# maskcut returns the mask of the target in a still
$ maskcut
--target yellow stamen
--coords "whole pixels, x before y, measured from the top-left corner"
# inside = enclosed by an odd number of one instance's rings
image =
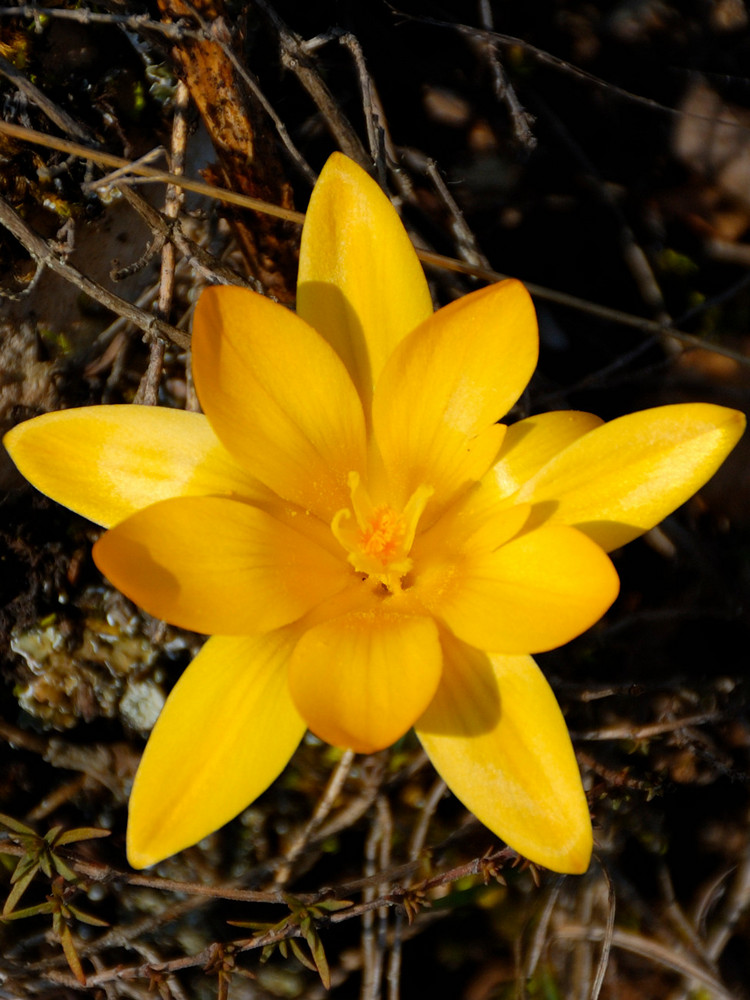
[[[433,491],[432,487],[421,485],[413,494],[401,512],[387,505],[374,506],[357,472],[349,472],[349,483],[353,509],[342,509],[334,516],[331,526],[334,535],[348,553],[347,559],[357,571],[393,590],[399,589],[402,577],[412,569],[412,561],[409,557],[418,522]]]

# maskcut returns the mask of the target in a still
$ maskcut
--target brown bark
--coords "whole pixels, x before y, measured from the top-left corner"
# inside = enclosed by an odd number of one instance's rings
[[[209,29],[202,38],[191,32],[172,49],[174,63],[201,115],[218,157],[217,164],[202,171],[207,181],[288,208],[294,208],[291,188],[286,180],[265,113],[257,105],[230,58],[232,37],[226,24],[223,0],[158,0],[163,21],[170,22],[185,19],[194,23],[197,16]],[[285,303],[294,302],[299,227],[256,212],[231,208],[227,213],[250,271],[274,297]]]

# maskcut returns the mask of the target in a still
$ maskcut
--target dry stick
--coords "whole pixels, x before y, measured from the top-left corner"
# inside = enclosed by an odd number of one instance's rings
[[[477,244],[475,235],[466,222],[462,212],[449,190],[438,168],[436,161],[413,149],[404,150],[404,157],[411,167],[429,178],[437,195],[447,210],[451,218],[451,230],[461,258],[473,267],[490,268],[489,262]]]
[[[211,960],[216,945],[211,944],[197,954],[162,962],[155,966],[150,964],[127,967],[120,966],[88,977],[88,987],[102,986],[107,982],[153,977],[154,973],[168,973],[192,968],[203,967]],[[518,857],[513,850],[505,848],[488,857],[479,858],[424,881],[421,885],[425,890],[450,884],[469,875],[480,875],[486,862],[497,860],[511,860]],[[327,924],[336,924],[361,916],[370,910],[401,905],[402,894],[395,891],[369,902],[356,905],[332,914],[327,920]],[[290,924],[283,929],[270,931],[252,938],[233,942],[240,953],[258,949],[294,937],[301,936],[303,932],[300,928]],[[52,981],[76,989],[81,987],[72,976],[59,972],[46,977]],[[8,850],[12,845],[8,844],[2,848],[5,853],[20,853]],[[79,871],[85,866],[78,863],[73,866]],[[209,886],[199,886],[203,890],[210,890]],[[384,873],[374,877],[383,880]],[[281,902],[282,900],[269,900],[265,902]],[[337,887],[345,890],[343,894],[348,895],[345,887]],[[216,895],[208,891],[204,895]],[[171,880],[156,880],[165,883]],[[306,902],[306,896],[299,897]],[[265,895],[256,892],[256,896]],[[131,884],[135,881],[129,878]]]
[[[537,147],[537,140],[532,131],[534,119],[522,106],[506,74],[498,57],[496,44],[489,40],[481,40],[471,39],[480,56],[486,60],[491,72],[495,96],[507,107],[516,140],[530,153]],[[481,0],[478,7],[483,29],[492,30],[494,26],[492,13],[489,0]]]
[[[330,130],[342,151],[366,170],[372,169],[369,158],[357,134],[339,107],[334,97],[306,52],[301,38],[290,30],[272,7],[263,0],[255,0],[254,5],[274,27],[279,39],[282,65],[292,71],[322,114]]]
[[[540,62],[613,93],[624,100],[672,115],[708,122],[714,126],[724,125],[745,130],[746,126],[734,119],[719,119],[670,107],[655,100],[630,92],[533,45],[524,39],[456,22],[448,22],[421,16],[412,16],[391,6],[392,13],[402,21],[408,20],[454,30],[460,33],[494,41],[498,44],[521,49]],[[200,31],[189,27],[182,23],[169,24],[153,20],[146,14],[131,15],[105,14],[83,9],[71,10],[38,6],[31,4],[22,4],[16,7],[0,7],[0,17],[38,17],[41,13],[45,17],[71,20],[84,24],[104,23],[112,25],[116,24],[136,33],[155,33],[179,42],[189,37],[214,40],[209,27]],[[276,13],[260,0],[255,0],[255,7],[262,7],[272,18]],[[296,36],[292,36],[303,55],[309,48]],[[359,142],[347,121],[350,134]]]
[[[173,243],[184,259],[186,264],[212,284],[228,284],[251,289],[261,293],[262,287],[256,279],[244,277],[208,252],[202,247],[186,236],[178,219],[168,219],[145,199],[129,184],[118,184],[118,191],[138,213],[149,227],[161,237]]]
[[[364,113],[370,155],[372,162],[376,164],[378,180],[382,187],[386,186],[385,158],[390,154],[391,162],[396,162],[381,103],[372,79],[367,69],[363,51],[356,36],[351,33],[347,33],[338,37],[338,42],[348,49],[353,58],[360,86],[362,105]]]
[[[523,39],[494,31],[454,22],[448,22],[421,16],[412,16],[391,6],[392,13],[403,22],[408,20],[454,30],[463,34],[493,41],[498,44],[523,50],[538,61],[566,74],[582,79],[629,102],[672,115],[707,122],[714,126],[721,125],[747,130],[746,126],[734,119],[720,119],[684,111],[628,91],[535,46]],[[32,4],[22,4],[15,7],[0,7],[0,17],[24,17],[35,18],[42,14],[47,18],[67,19],[84,24],[102,23],[122,26],[131,32],[158,34],[179,42],[189,37],[214,40],[209,29],[197,30],[180,23],[171,24],[155,21],[145,14],[131,15],[105,14],[83,9],[72,10],[37,6]],[[276,13],[260,0],[255,0],[255,7],[262,7],[272,18]],[[293,36],[300,51],[306,55],[309,49],[306,43]],[[358,138],[347,122],[350,133],[358,143]]]
[[[86,143],[97,145],[95,137],[89,130],[74,119],[63,109],[57,105],[28,79],[24,74],[0,55],[0,75],[5,76],[25,97],[36,105],[47,117],[51,121],[63,131]]]
[[[280,139],[290,156],[293,163],[312,187],[318,178],[315,172],[301,153],[294,144],[283,122],[262,90],[258,81],[242,64],[233,49],[227,45],[213,33],[211,37],[219,46],[225,55],[273,124]]]
[[[179,980],[176,976],[168,976],[166,980],[166,985],[168,989],[167,997],[171,1000],[189,1000],[187,993],[184,990]],[[139,941],[136,949],[139,955],[148,961],[155,964],[162,960],[154,948]],[[113,994],[113,1000],[118,1000],[122,995],[120,991],[116,989]],[[95,965],[97,972],[102,971],[99,965],[100,960],[95,961],[92,956],[92,961]],[[151,999],[154,995],[154,992],[149,986],[148,995]],[[112,988],[115,984],[104,984],[104,989]]]
[[[630,327],[663,339],[673,338],[691,348],[707,350],[732,359],[744,366],[750,367],[750,358],[736,351],[673,328],[658,321],[636,316],[565,293],[524,281],[524,285],[533,296],[577,311],[581,311],[619,325]],[[479,268],[439,254],[417,250],[417,254],[423,263],[446,268],[491,282],[505,280],[509,275],[483,268]]]
[[[341,810],[320,826],[316,831],[312,842],[320,842],[334,835],[342,830],[351,828],[371,807],[381,786],[382,773],[385,765],[384,761],[377,771],[373,780],[369,780],[365,784],[364,791],[344,805]]]
[[[593,952],[594,946],[592,941],[578,941],[573,948],[572,965],[570,972],[570,1000],[586,1000],[592,984]],[[594,880],[586,880],[576,895],[576,919],[584,926],[590,925],[593,921],[597,886]]]
[[[374,931],[374,913],[370,910],[363,918],[361,928],[362,981],[359,1000],[377,1000],[380,993],[380,968],[382,964],[382,958]],[[380,811],[378,807],[371,823],[370,830],[365,842],[364,851],[364,873],[366,877],[374,875],[376,868],[377,849],[381,841]],[[364,891],[363,898],[367,902],[376,896],[375,887],[373,886]],[[383,796],[376,801],[379,808]]]
[[[374,81],[367,68],[364,53],[358,39],[354,34],[347,32],[338,36],[338,43],[348,49],[353,59],[359,82],[363,113],[365,119],[371,158],[376,167],[378,182],[387,190],[387,175],[390,174],[393,185],[400,197],[410,204],[416,204],[414,186],[409,176],[400,166],[401,159],[393,141],[384,107]]]
[[[457,22],[450,22],[419,15],[413,16],[392,7],[393,12],[401,19],[448,29],[467,36],[489,41],[511,48],[519,48],[541,63],[605,90],[626,101],[677,117],[682,117],[707,122],[714,126],[724,125],[746,131],[748,127],[735,119],[717,119],[710,116],[686,112],[624,89],[593,74],[518,37]]]
[[[720,712],[708,712],[650,724],[635,728],[619,725],[573,733],[573,739],[587,741],[632,740],[637,741],[652,738],[656,736],[677,731],[686,728],[711,722],[718,722],[726,718],[725,714]]]
[[[65,857],[74,871],[83,878],[93,883],[108,884],[114,882],[123,882],[132,886],[138,886],[159,891],[180,893],[201,897],[251,903],[284,904],[284,899],[280,891],[267,892],[240,888],[230,885],[209,886],[202,883],[188,882],[129,872],[121,871],[102,863],[96,863]],[[0,844],[3,854],[20,857],[27,853],[25,848],[0,832]],[[319,894],[299,894],[303,902],[314,901],[320,898]]]
[[[729,993],[722,983],[708,973],[691,959],[660,943],[646,938],[639,934],[618,929],[614,929],[611,936],[612,946],[630,952],[676,972],[690,979],[694,979],[711,991],[712,1000],[737,1000],[736,995]],[[556,929],[556,936],[559,940],[572,941],[584,940],[604,941],[607,935],[607,928],[595,927],[584,927],[577,924],[569,924]]]
[[[129,15],[101,14],[85,10],[60,10],[44,11],[45,15],[72,20],[85,24],[95,23],[118,24],[130,31],[143,33],[153,32],[177,42],[183,41],[189,37],[204,41],[210,39],[220,47],[273,123],[279,137],[294,164],[311,185],[315,183],[316,175],[293,142],[283,122],[260,88],[258,81],[241,65],[236,55],[216,34],[209,25],[201,26],[200,30],[189,29],[182,24],[172,24],[153,20],[147,15]],[[33,16],[40,10],[29,4],[16,8],[0,8],[0,15]],[[73,131],[53,118],[63,131]],[[83,138],[76,130],[72,132]]]
[[[153,338],[149,344],[149,361],[145,372],[140,381],[138,389],[133,399],[134,405],[156,405],[158,398],[158,389],[162,373],[166,346],[165,341],[159,338]],[[166,244],[165,251],[169,249],[173,258],[175,248],[170,244]],[[171,255],[166,253],[162,257],[163,261]]]
[[[609,322],[633,328],[659,338],[676,339],[688,347],[706,350],[729,358],[746,367],[750,367],[750,358],[738,352],[651,319],[637,316],[529,282],[523,282],[530,293],[537,298],[592,315]],[[215,199],[262,212],[300,224],[304,222],[303,214],[194,180],[180,178],[163,171],[141,166],[132,172],[156,181],[179,184],[186,189]],[[0,131],[18,138],[62,151],[112,167],[120,167],[130,164],[126,159],[92,150],[82,145],[0,121]],[[415,249],[419,258],[425,264],[464,274],[489,282],[504,280],[508,275],[486,268],[481,268],[434,252]]]
[[[691,922],[676,898],[671,876],[665,864],[660,864],[658,872],[658,879],[665,904],[665,912],[680,942],[687,943],[694,953],[699,957],[710,974],[717,975],[718,971],[716,965],[707,955],[705,944],[698,931],[700,917]],[[687,1000],[689,994],[693,994],[695,984],[686,987],[684,983],[679,989],[671,992],[665,1000]]]
[[[598,968],[591,991],[590,1000],[598,1000],[604,980],[609,961],[614,933],[616,909],[616,897],[614,884],[605,866],[602,864],[602,871],[606,882],[607,894],[607,917]]]
[[[537,98],[537,102],[544,113],[551,127],[583,173],[584,181],[593,194],[609,211],[616,221],[619,229],[619,243],[622,256],[643,301],[657,321],[668,327],[673,321],[668,314],[662,291],[646,254],[638,242],[632,228],[611,189],[600,176],[593,162],[565,125],[549,108],[546,103]]]
[[[189,345],[189,337],[175,327],[136,307],[83,274],[70,264],[57,257],[45,241],[29,228],[23,220],[4,199],[0,199],[0,221],[24,247],[33,258],[76,285],[84,292],[107,308],[125,317],[146,333],[152,335],[159,335],[173,342],[183,349]]]
[[[706,952],[709,958],[714,961],[718,960],[734,932],[739,921],[750,905],[750,848],[746,848],[744,857],[735,875],[732,885],[723,905],[707,937]]]
[[[400,198],[408,204],[417,205],[414,185],[408,173],[400,165],[407,160],[406,156],[400,154],[393,141],[384,108],[374,82],[368,71],[361,45],[356,37],[350,33],[339,34],[332,33],[324,40],[329,41],[336,36],[339,43],[348,49],[353,59],[360,87],[363,113],[365,119],[371,156],[376,168],[378,180],[382,187],[387,190],[386,175],[389,174],[394,188]]]
[[[175,892],[188,895],[240,902],[278,904],[285,902],[281,890],[271,891],[250,890],[232,885],[211,886],[200,883],[183,881],[119,870],[108,865],[66,857],[69,864],[78,875],[92,883],[103,884],[118,882],[164,892]],[[379,872],[373,876],[352,880],[336,887],[337,896],[343,898],[374,885],[398,883],[402,880],[408,880],[421,869],[420,861],[410,861]],[[427,889],[445,884],[468,875],[481,874],[488,859],[483,857],[475,859],[448,872],[428,878],[420,885]],[[0,842],[3,854],[19,857],[25,855],[25,848],[0,831]],[[508,847],[495,852],[490,858],[510,862],[517,860],[518,855]],[[295,894],[304,903],[315,903],[329,894],[326,890],[321,892]],[[391,902],[398,902],[398,893],[394,893]],[[378,905],[390,905],[388,901],[382,902]]]
[[[135,172],[139,166],[146,166],[165,155],[165,149],[161,146],[156,146],[129,163],[120,167],[110,174],[86,183],[82,185],[82,191],[91,192],[100,190],[105,191]]]
[[[392,863],[393,829],[393,815],[388,797],[383,794],[379,810],[381,834],[380,848],[378,862],[381,871],[387,871]],[[382,907],[377,910],[378,926],[378,942],[379,964],[378,976],[379,992],[381,987],[385,958],[389,944],[389,935],[390,911],[389,907]],[[387,883],[381,881],[375,889],[375,895],[383,895],[387,893],[390,887]]]
[[[89,148],[83,145],[0,120],[0,131],[20,140],[30,142],[86,159],[114,169],[127,168],[133,174],[159,182],[175,184],[187,190],[225,202],[254,210],[301,225],[304,221],[304,214],[245,195],[199,181],[174,175],[169,172],[142,165],[134,167],[131,161],[122,157]]]
[[[171,146],[171,169],[174,174],[181,177],[184,172],[187,137],[187,116],[189,93],[186,85],[180,80],[176,91]],[[153,405],[157,403],[166,346],[162,338],[154,338],[149,345],[149,362],[134,399],[135,404]],[[173,298],[175,274],[175,248],[173,242],[165,241],[162,251],[159,294],[155,313],[162,319],[167,319],[170,313]],[[174,220],[178,217],[185,193],[178,185],[167,185],[164,213],[167,219]]]
[[[279,885],[285,884],[291,875],[293,863],[303,850],[330,812],[343,787],[351,769],[355,756],[354,750],[345,750],[342,755],[310,820],[297,833],[294,839],[285,851],[284,858],[284,864],[277,870],[274,880],[274,884]]]
[[[127,318],[119,316],[112,323],[97,335],[88,353],[92,360],[88,362],[84,370],[84,377],[94,377],[110,367],[116,360],[124,334],[128,324]],[[142,307],[153,301],[158,292],[157,284],[151,284],[136,299],[134,304],[138,307]]]
[[[423,849],[430,823],[437,807],[446,790],[446,784],[442,778],[436,778],[427,796],[420,812],[420,817],[411,835],[408,851],[409,860],[417,862]],[[404,913],[399,911],[395,918],[393,939],[387,973],[388,991],[388,1000],[400,1000],[400,977],[403,948]]]
[[[162,24],[154,20],[147,14],[131,15],[94,12],[85,8],[71,10],[67,9],[46,8],[31,4],[20,4],[13,7],[0,7],[0,16],[36,18],[41,14],[46,18],[52,16],[59,19],[70,20],[86,25],[95,24],[119,25],[133,32],[146,31],[159,33],[170,39],[181,40],[189,31],[182,24]]]
[[[378,922],[377,935],[375,931],[375,911],[368,911],[362,918],[362,983],[360,1000],[376,1000],[380,996],[385,953],[387,948],[388,908],[384,906],[377,914]],[[378,867],[383,871],[390,865],[390,852],[392,840],[392,818],[387,796],[381,795],[376,799],[375,814],[370,832],[365,845],[365,877],[375,877]],[[387,883],[372,883],[363,892],[363,902],[369,902],[388,891]]]
[[[341,34],[335,31],[324,37],[326,42],[335,37],[352,55],[359,82],[363,109],[372,159],[376,166],[381,186],[385,187],[384,167],[388,166],[393,185],[400,197],[410,204],[416,204],[414,186],[410,177],[400,166],[402,160],[393,141],[384,108],[374,82],[368,71],[361,45],[356,37],[350,33]],[[309,42],[305,51],[310,51]]]
[[[90,958],[110,949],[132,949],[140,954],[141,944],[136,940],[140,937],[157,937],[162,928],[209,905],[211,901],[206,898],[191,898],[174,903],[161,912],[155,914],[151,913],[137,918],[125,926],[114,926],[97,938],[79,944],[77,950],[80,958]],[[67,962],[64,955],[58,954],[38,961],[25,963],[25,969],[38,974],[44,974],[56,969],[67,969]]]
[[[729,867],[723,867],[712,875],[698,890],[690,908],[690,918],[693,926],[700,932],[705,933],[709,913],[717,906],[718,900],[726,895],[726,886],[732,873],[736,870],[736,864]]]
[[[530,979],[534,974],[546,944],[551,919],[566,877],[560,875],[555,877],[546,889],[544,903],[530,943],[526,959],[523,965],[522,974],[525,981]]]

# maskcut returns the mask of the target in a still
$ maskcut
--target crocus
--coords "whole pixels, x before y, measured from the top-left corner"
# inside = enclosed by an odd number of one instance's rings
[[[130,405],[93,407],[44,415],[12,429],[5,443],[22,473],[41,491],[109,529],[93,547],[96,563],[117,588],[158,618],[211,636],[171,693],[145,750],[129,802],[128,853],[132,866],[145,867],[202,839],[248,806],[282,771],[307,728],[325,741],[366,754],[387,747],[413,727],[430,758],[456,796],[494,833],[535,863],[566,873],[585,872],[593,849],[589,811],[567,729],[551,689],[530,654],[560,646],[594,624],[616,598],[619,580],[607,553],[651,528],[707,481],[742,434],[743,415],[714,405],[686,404],[647,410],[603,424],[595,415],[566,411],[533,416],[507,427],[497,422],[516,402],[535,368],[538,346],[535,312],[526,289],[513,279],[483,288],[435,312],[416,254],[391,204],[372,180],[345,156],[333,154],[314,189],[302,236],[296,314],[260,295],[234,287],[209,287],[197,303],[193,332],[193,375],[204,414]]]

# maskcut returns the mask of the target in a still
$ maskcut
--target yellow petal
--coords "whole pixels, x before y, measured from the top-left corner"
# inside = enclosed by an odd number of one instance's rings
[[[486,554],[494,551],[509,541],[522,530],[532,509],[528,504],[500,507],[495,494],[486,489],[483,483],[478,483],[459,503],[455,504],[426,532],[418,536],[412,549],[412,562],[418,567],[428,567],[441,557],[438,553],[465,554],[472,552]]]
[[[117,588],[155,617],[198,632],[236,635],[268,631],[293,622],[319,603],[344,588],[354,577],[344,558],[335,556],[301,533],[251,505],[223,498],[194,497],[163,501],[142,510],[105,533],[95,545],[93,553],[96,564]]]
[[[253,292],[235,287],[210,287],[203,292],[196,308],[193,330],[193,367],[199,399],[216,433],[235,459],[281,496],[328,520],[349,501],[348,472],[365,466],[364,418],[359,397],[344,367],[330,346],[309,326],[291,311]]]
[[[312,193],[302,234],[297,293],[297,312],[326,338],[344,362],[367,407],[371,398],[372,388],[384,364],[398,342],[434,310],[422,268],[395,209],[376,183],[356,163],[336,152],[328,160]]]
[[[487,827],[527,859],[560,873],[581,874],[587,870],[592,850],[591,822],[577,764],[565,723],[553,693],[534,661],[528,656],[488,656],[450,638],[444,644],[444,674],[435,698],[415,728],[432,762],[455,795]]]
[[[583,632],[601,617],[618,594],[619,582],[614,566],[599,547],[579,532],[561,525],[554,525],[523,533],[491,553],[470,552],[454,560],[442,561],[438,552],[432,565],[419,564],[412,593],[462,640],[484,650],[504,653],[541,652],[560,646]]]
[[[618,418],[582,436],[541,469],[520,491],[514,500],[534,504],[529,524],[554,521],[576,526],[609,552],[653,527],[699,489],[716,471],[742,435],[746,418],[737,411],[709,404],[695,403],[659,407]]]
[[[391,503],[403,503],[422,482],[435,488],[434,506],[439,509],[470,478],[480,479],[497,454],[490,448],[485,455],[485,465],[480,469],[471,455],[473,439],[489,430],[504,415],[523,391],[535,367],[538,348],[536,318],[530,297],[521,283],[510,279],[479,290],[438,311],[402,341],[389,360],[376,387],[373,403],[373,428],[394,495]]]
[[[514,493],[562,450],[580,437],[604,423],[599,417],[580,411],[552,411],[522,420],[508,427],[492,476],[500,496],[507,496]]]
[[[236,493],[252,501],[263,501],[271,496],[267,488],[235,462],[216,437],[204,415],[160,407],[123,405],[79,408],[45,414],[18,425],[6,434],[4,443],[22,474],[40,491],[87,518],[108,528],[149,504],[171,497]]]
[[[295,704],[311,730],[322,739],[332,744],[366,753],[384,748],[402,736],[422,713],[434,695],[441,674],[441,652],[435,623],[429,618],[411,616],[383,610],[382,605],[371,611],[349,613],[313,627],[303,635],[296,647],[290,664],[289,683]]]
[[[127,844],[129,863],[136,868],[147,867],[193,844],[231,820],[268,787],[282,771],[303,735],[306,727],[290,700],[285,668],[296,637],[286,630],[258,637],[214,637],[208,641],[174,687],[159,718],[141,760],[130,799]]]

